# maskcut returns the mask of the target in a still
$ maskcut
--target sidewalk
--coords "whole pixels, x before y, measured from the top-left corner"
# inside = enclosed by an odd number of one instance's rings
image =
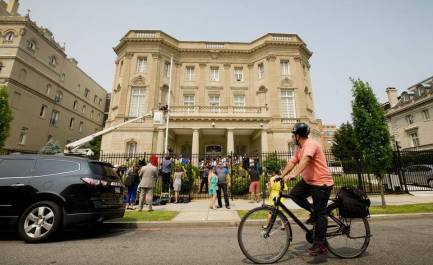
[[[249,210],[261,205],[263,203],[251,203],[247,200],[234,200],[230,200],[230,205],[231,209],[226,209],[225,207],[214,210],[210,209],[208,200],[196,200],[189,203],[169,204],[161,206],[154,206],[154,210],[159,211],[163,210],[170,211],[176,211],[180,213],[171,221],[157,222],[136,222],[142,224],[149,224],[149,227],[157,227],[159,223],[175,227],[176,225],[183,226],[200,226],[208,224],[217,224],[236,225],[241,220],[236,210]],[[386,195],[386,201],[387,205],[398,205],[424,203],[433,203],[433,192],[413,192],[412,195],[405,194],[403,195]],[[374,195],[369,197],[373,205],[381,205],[381,199],[380,195]],[[292,201],[290,200],[284,204],[290,209],[301,209]]]

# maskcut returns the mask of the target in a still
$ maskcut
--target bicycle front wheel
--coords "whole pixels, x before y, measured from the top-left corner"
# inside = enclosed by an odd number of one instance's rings
[[[326,238],[327,242],[327,247],[330,252],[334,255],[341,258],[355,258],[359,256],[364,253],[368,246],[371,237],[369,224],[367,218],[359,219],[348,219],[339,217],[338,222],[334,220],[329,220]]]
[[[273,219],[270,216],[273,210],[273,208],[269,206],[263,206],[250,210],[242,219],[238,228],[238,242],[241,249],[245,256],[250,260],[256,263],[263,264],[274,263],[283,257],[289,247],[292,236],[292,231],[286,217],[281,211],[277,210]],[[268,226],[272,227],[269,232]]]

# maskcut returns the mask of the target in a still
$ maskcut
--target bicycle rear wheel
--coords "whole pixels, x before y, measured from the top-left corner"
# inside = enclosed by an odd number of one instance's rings
[[[364,253],[368,246],[371,237],[369,224],[367,218],[357,219],[352,219],[339,217],[340,224],[334,220],[329,220],[329,222],[326,237],[328,250],[334,255],[341,258],[355,258],[359,256]]]
[[[263,206],[250,210],[242,219],[238,228],[238,242],[241,249],[245,256],[250,260],[256,263],[262,264],[275,262],[282,258],[287,251],[292,237],[292,231],[286,217],[281,211],[277,211],[275,215],[274,222],[268,220],[269,215],[273,210],[273,208],[269,206]],[[269,225],[273,225],[268,234],[266,228]]]

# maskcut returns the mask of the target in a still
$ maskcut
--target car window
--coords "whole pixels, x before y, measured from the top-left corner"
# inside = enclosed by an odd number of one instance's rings
[[[72,161],[63,160],[49,159],[39,159],[36,164],[36,165],[35,175],[41,175],[58,174],[68,172],[75,171],[80,169],[79,163]]]
[[[95,175],[108,177],[111,178],[115,178],[115,179],[119,178],[117,174],[112,167],[109,166],[105,164],[93,162],[90,162],[89,165],[91,170]]]
[[[0,162],[0,178],[13,177],[22,177],[31,176],[34,165],[34,159],[5,159]]]

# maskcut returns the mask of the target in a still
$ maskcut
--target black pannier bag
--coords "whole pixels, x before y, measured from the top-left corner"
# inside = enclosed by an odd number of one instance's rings
[[[369,216],[369,211],[370,201],[365,193],[361,190],[357,188],[353,187],[342,187],[338,193],[337,198],[339,205],[339,213],[341,217],[348,218],[365,218]]]

